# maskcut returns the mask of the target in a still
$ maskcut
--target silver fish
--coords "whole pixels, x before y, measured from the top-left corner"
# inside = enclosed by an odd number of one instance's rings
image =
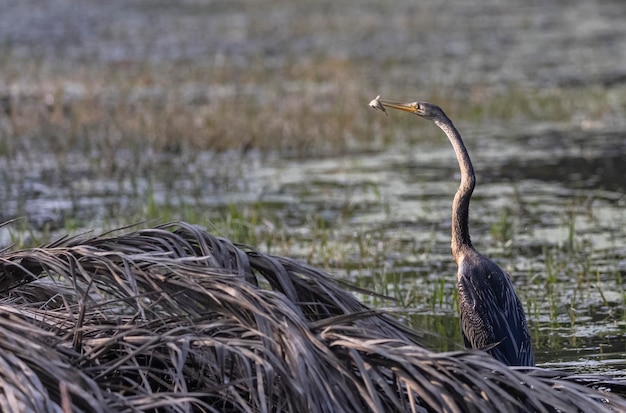
[[[375,109],[376,109],[383,111],[388,117],[388,114],[384,106],[380,103],[379,98],[380,100],[380,95],[379,95],[369,103],[369,106]]]

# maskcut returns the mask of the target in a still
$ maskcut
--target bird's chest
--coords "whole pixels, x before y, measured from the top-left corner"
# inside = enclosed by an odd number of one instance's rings
[[[484,306],[486,302],[495,307],[501,307],[503,304],[505,290],[501,274],[491,271],[480,271],[476,270],[472,271],[460,267],[459,271],[457,284],[458,288],[459,298],[463,300],[467,306],[474,308]]]

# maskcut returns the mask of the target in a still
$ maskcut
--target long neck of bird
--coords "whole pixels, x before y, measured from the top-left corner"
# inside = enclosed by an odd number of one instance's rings
[[[459,264],[464,250],[468,248],[473,248],[470,239],[468,222],[469,218],[469,205],[471,196],[475,187],[475,176],[469,155],[460,135],[450,119],[435,120],[436,125],[443,130],[449,139],[455,151],[461,174],[461,180],[460,185],[455,195],[452,210],[452,237],[451,246],[454,259]]]

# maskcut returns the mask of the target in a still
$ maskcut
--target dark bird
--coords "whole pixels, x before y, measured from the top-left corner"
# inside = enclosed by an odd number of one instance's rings
[[[448,137],[454,149],[461,172],[461,182],[454,198],[452,210],[452,235],[451,246],[453,258],[458,266],[458,278],[457,282],[461,331],[466,347],[485,350],[498,360],[509,365],[522,366],[534,366],[534,355],[524,310],[508,274],[492,261],[478,252],[471,243],[468,224],[470,199],[475,187],[475,175],[469,155],[461,136],[453,123],[441,108],[433,104],[425,102],[417,102],[403,103],[383,100],[376,98],[369,105],[375,108],[387,107],[412,113],[435,123]]]

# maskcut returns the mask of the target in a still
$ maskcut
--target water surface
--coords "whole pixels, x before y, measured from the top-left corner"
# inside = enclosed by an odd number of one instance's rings
[[[261,249],[306,260],[325,267],[338,276],[399,299],[397,302],[364,296],[363,300],[397,314],[415,327],[441,333],[441,340],[430,344],[439,351],[456,348],[460,343],[455,293],[456,268],[451,258],[449,243],[451,203],[460,176],[451,148],[442,134],[441,141],[408,146],[393,146],[385,151],[322,159],[294,160],[252,153],[246,155],[201,153],[186,159],[187,170],[151,170],[149,176],[105,179],[90,176],[88,162],[68,162],[62,173],[54,174],[46,163],[22,165],[15,159],[4,214],[27,216],[33,226],[49,225],[63,234],[63,221],[68,217],[89,219],[90,229],[109,228],[121,213],[140,216],[148,203],[147,196],[164,209],[199,208],[206,219],[222,219],[229,208],[262,214],[256,229]],[[625,371],[626,324],[622,275],[626,269],[626,217],[624,210],[623,181],[616,175],[604,173],[614,161],[615,151],[601,149],[619,145],[619,133],[587,132],[588,139],[597,143],[582,156],[575,144],[559,148],[563,133],[571,136],[577,132],[565,130],[534,136],[466,135],[479,181],[469,211],[473,244],[510,273],[527,312],[540,363],[586,371]],[[179,160],[175,157],[154,164],[161,168]],[[416,118],[416,130],[433,126]],[[278,232],[285,241],[267,242]],[[2,229],[5,243],[12,226]],[[223,168],[238,161],[238,168]]]

